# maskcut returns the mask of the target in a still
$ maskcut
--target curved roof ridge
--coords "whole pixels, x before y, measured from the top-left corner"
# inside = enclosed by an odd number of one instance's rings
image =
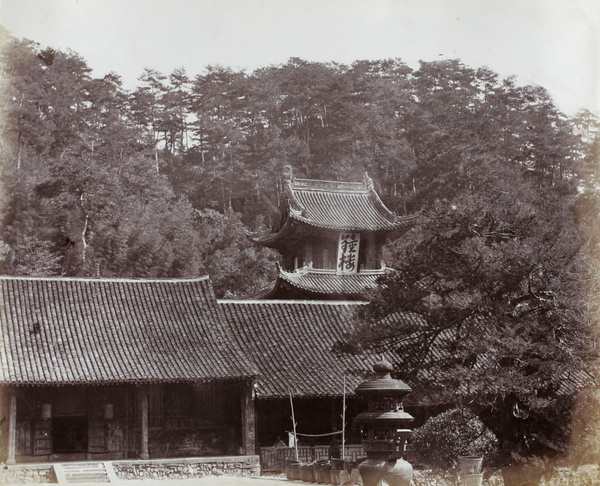
[[[59,276],[38,277],[26,276],[20,276],[0,275],[0,280],[52,281],[91,282],[112,282],[135,283],[175,283],[198,282],[210,279],[208,275],[196,277],[168,278],[147,278],[141,277],[137,278],[133,277],[124,278],[110,277],[81,277]]]
[[[367,275],[359,273],[353,274],[326,274],[314,273],[309,271],[299,272],[289,272],[279,267],[279,278],[287,284],[297,289],[314,294],[360,296],[367,290],[377,287],[377,278],[382,274],[369,274]]]
[[[384,204],[379,195],[372,186],[369,189],[369,195],[374,201],[374,205],[379,206],[380,210],[386,215],[389,216],[391,222],[395,222],[400,218],[393,212]]]
[[[346,191],[366,192],[369,190],[367,186],[364,182],[323,180],[315,179],[310,179],[294,178],[291,182],[292,189],[297,189],[319,191],[341,191],[348,192]]]
[[[290,304],[313,305],[324,305],[328,306],[333,305],[363,305],[369,302],[368,301],[346,300],[325,300],[303,299],[257,299],[253,300],[235,299],[217,299],[217,304],[246,304],[250,305],[263,304]]]

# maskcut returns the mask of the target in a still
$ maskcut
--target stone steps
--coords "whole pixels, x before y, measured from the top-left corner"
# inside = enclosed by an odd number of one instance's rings
[[[54,471],[59,483],[65,484],[72,483],[107,483],[116,478],[111,464],[102,462],[78,462],[74,463],[70,463],[54,464]]]

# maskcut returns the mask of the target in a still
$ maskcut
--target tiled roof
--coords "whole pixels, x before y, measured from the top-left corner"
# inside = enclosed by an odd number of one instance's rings
[[[334,270],[330,272],[309,270],[305,271],[289,272],[279,268],[279,279],[287,285],[307,293],[317,295],[341,296],[354,297],[361,297],[366,291],[377,287],[377,278],[381,276],[383,272],[377,272],[350,274],[336,274]]]
[[[216,300],[208,278],[184,280],[116,280],[20,278],[0,277],[0,384],[79,384],[172,382],[239,379],[257,376],[259,398],[286,398],[290,390],[299,397],[330,397],[342,395],[342,378],[346,375],[348,395],[356,388],[377,358],[334,354],[331,349],[353,325],[353,313],[362,302],[287,301],[283,300],[238,301]],[[589,376],[580,373],[564,379],[561,393],[570,393],[590,380]],[[414,329],[420,326],[416,316],[408,314],[396,314],[390,317],[389,323],[406,320]],[[443,360],[448,348],[440,341],[440,349],[434,349],[432,360]],[[446,333],[441,339],[452,339]]]
[[[404,227],[409,228],[415,217],[398,217],[384,205],[373,188],[369,188],[365,182],[356,183],[302,179],[294,179],[288,186],[288,197],[290,208],[290,217],[306,224],[327,229],[343,231],[383,231],[396,230]]]
[[[302,227],[334,231],[361,231],[384,232],[397,238],[410,229],[418,218],[417,214],[406,216],[397,216],[385,206],[374,189],[370,178],[365,174],[364,182],[342,182],[292,178],[288,179],[282,202],[280,204],[280,214],[271,231],[251,234],[248,236],[255,242],[262,245],[276,248],[298,239],[298,234],[302,232]]]
[[[352,329],[352,316],[360,302],[346,302],[282,300],[240,301],[218,300],[227,317],[228,332],[237,342],[244,354],[254,361],[259,369],[257,380],[258,399],[288,397],[290,389],[296,397],[326,397],[341,396],[343,391],[343,377],[346,376],[346,389],[349,396],[364,379],[364,373],[371,371],[373,363],[378,360],[379,356],[362,357],[350,355],[337,355],[332,352],[333,345],[343,338],[344,333]]]
[[[66,384],[189,381],[242,378],[255,375],[253,366],[223,335],[219,323],[223,318],[208,278],[185,280],[101,280],[57,278],[20,278],[0,277],[0,334],[1,351],[0,384]]]

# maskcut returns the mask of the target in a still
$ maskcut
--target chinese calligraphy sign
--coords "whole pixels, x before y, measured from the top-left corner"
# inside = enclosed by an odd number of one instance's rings
[[[338,251],[337,270],[338,273],[357,273],[358,269],[358,261],[360,241],[360,233],[341,233],[339,239]]]

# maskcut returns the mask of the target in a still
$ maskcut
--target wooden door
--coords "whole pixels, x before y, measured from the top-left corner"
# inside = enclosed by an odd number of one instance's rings
[[[33,423],[33,455],[49,455],[52,450],[52,439],[51,420],[40,420]]]

